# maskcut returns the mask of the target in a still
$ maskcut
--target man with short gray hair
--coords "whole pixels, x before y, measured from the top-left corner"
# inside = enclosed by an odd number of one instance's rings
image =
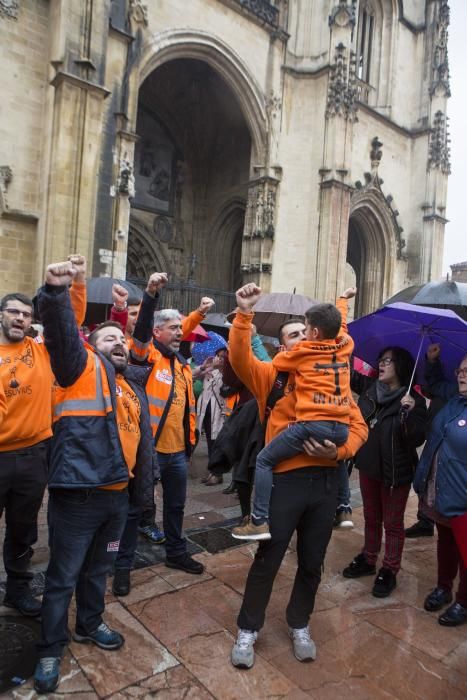
[[[152,286],[149,279],[132,339],[131,353],[134,361],[147,363],[153,366],[146,386],[150,410],[151,422],[158,458],[163,494],[163,527],[166,538],[166,566],[194,574],[201,574],[204,570],[203,565],[188,554],[185,539],[182,534],[187,482],[187,469],[188,459],[195,445],[195,404],[191,368],[179,351],[182,339],[188,336],[203,319],[214,303],[212,299],[203,296],[198,309],[183,320],[179,311],[174,309],[155,310],[157,299],[157,287]]]

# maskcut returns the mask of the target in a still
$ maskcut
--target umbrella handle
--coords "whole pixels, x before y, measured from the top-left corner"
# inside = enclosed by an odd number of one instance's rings
[[[409,394],[411,390],[413,383],[417,367],[421,352],[423,344],[426,335],[425,331],[422,335],[414,367],[412,374],[407,391],[407,394]]]

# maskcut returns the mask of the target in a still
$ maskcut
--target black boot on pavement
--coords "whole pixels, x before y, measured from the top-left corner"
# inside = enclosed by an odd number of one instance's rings
[[[434,525],[429,523],[425,521],[420,520],[405,530],[405,537],[407,538],[430,537],[434,535]]]
[[[127,596],[131,590],[130,571],[131,570],[122,568],[120,569],[116,569],[114,574],[112,590],[114,595],[121,597]]]
[[[191,574],[199,575],[203,573],[205,567],[199,562],[194,559],[187,553],[179,557],[172,559],[166,558],[165,565],[170,568],[179,569]]]
[[[359,553],[353,560],[343,571],[343,576],[347,578],[357,578],[362,576],[373,575],[376,573],[375,565],[369,564],[366,559],[363,553]]]
[[[391,570],[383,567],[379,571],[377,576],[375,580],[372,592],[373,596],[379,598],[383,598],[389,596],[392,591],[397,586],[396,576]]]

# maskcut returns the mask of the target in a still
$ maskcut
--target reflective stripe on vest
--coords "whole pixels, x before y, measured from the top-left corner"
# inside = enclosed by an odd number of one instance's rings
[[[172,384],[172,371],[169,358],[167,358],[158,353],[157,361],[153,365],[150,376],[146,385],[146,390],[149,406],[151,427],[154,436],[156,433],[167,401],[169,397]],[[187,401],[189,416],[190,441],[194,446],[195,440],[195,430],[196,412],[192,381],[191,370],[187,365],[182,365],[181,370],[185,378],[187,390]]]
[[[104,415],[111,411],[112,407],[110,395],[105,395],[103,390],[102,377],[102,372],[101,363],[97,355],[93,353],[95,374],[95,396],[91,399],[65,399],[62,401],[58,401],[54,404],[53,411],[54,420],[60,418],[64,412],[74,414],[80,412],[85,412],[90,415]]]

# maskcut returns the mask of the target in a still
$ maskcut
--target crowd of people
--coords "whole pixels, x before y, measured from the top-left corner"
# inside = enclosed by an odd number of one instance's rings
[[[251,282],[236,291],[237,309],[227,340],[211,333],[202,353],[189,339],[215,303],[203,296],[197,309],[185,316],[175,309],[160,309],[160,292],[168,280],[163,271],[151,274],[141,301],[129,299],[125,288],[114,284],[111,317],[86,333],[86,262],[81,255],[71,255],[66,262],[51,264],[34,301],[19,293],[6,294],[0,303],[0,512],[5,514],[4,563],[7,583],[4,604],[25,616],[42,617],[34,688],[41,693],[53,692],[58,685],[63,652],[70,639],[68,613],[73,593],[77,601],[73,640],[116,651],[125,643],[120,631],[109,628],[104,619],[106,579],[113,573],[113,594],[128,596],[139,533],[165,549],[165,565],[197,576],[205,567],[188,553],[183,524],[190,458],[203,432],[209,449],[205,486],[221,483],[226,472],[233,472],[226,492],[238,492],[243,519],[232,533],[237,539],[258,541],[258,548],[247,578],[231,660],[236,668],[252,668],[255,642],[262,627],[275,578],[294,533],[297,537],[297,569],[285,615],[296,659],[306,662],[317,656],[309,626],[327,547],[334,527],[352,527],[348,468],[358,469],[365,524],[363,547],[342,573],[347,578],[376,575],[371,593],[377,597],[389,596],[397,584],[404,546],[404,512],[412,483],[420,497],[420,521],[437,530],[438,579],[423,603],[426,611],[441,611],[438,623],[452,627],[467,622],[466,516],[467,506],[467,356],[461,360],[453,382],[443,376],[441,347],[433,345],[428,348],[426,382],[431,397],[438,398],[438,413],[412,385],[414,357],[395,343],[380,352],[376,376],[364,376],[353,369],[353,342],[346,323],[348,301],[357,291],[348,288],[336,302],[313,305],[304,318],[289,318],[278,329],[279,352],[271,359],[253,325],[254,309],[262,290]],[[42,601],[32,595],[30,562],[37,536],[37,516],[47,487],[50,558]],[[161,482],[163,531],[156,525],[155,487]],[[383,565],[375,571],[385,530]],[[460,578],[453,603],[455,576]],[[41,332],[33,331],[33,322],[39,322]]]

